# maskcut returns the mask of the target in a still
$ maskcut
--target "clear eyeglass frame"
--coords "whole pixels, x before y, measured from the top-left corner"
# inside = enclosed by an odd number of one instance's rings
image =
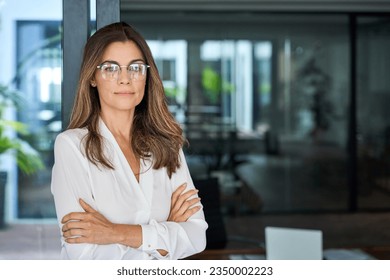
[[[98,70],[99,68],[103,79],[105,80],[112,81],[117,81],[121,73],[123,67],[127,69],[128,78],[131,80],[136,81],[142,81],[146,79],[147,70],[150,66],[146,64],[142,63],[134,63],[127,65],[118,65],[117,63],[109,62],[105,62],[97,66]]]

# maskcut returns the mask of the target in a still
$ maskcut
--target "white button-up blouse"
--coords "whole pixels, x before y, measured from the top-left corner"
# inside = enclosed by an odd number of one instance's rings
[[[205,233],[208,226],[205,220],[203,210],[198,211],[185,222],[178,223],[166,221],[170,211],[171,196],[174,190],[183,183],[187,183],[187,190],[194,187],[182,149],[179,154],[181,166],[169,179],[166,168],[153,169],[151,160],[141,160],[139,182],[138,182],[114,137],[101,119],[98,127],[104,140],[104,152],[113,164],[115,170],[96,166],[87,159],[81,144],[83,137],[87,134],[87,129],[71,129],[61,133],[56,138],[54,151],[55,161],[52,171],[51,191],[54,197],[57,216],[60,228],[64,225],[60,222],[63,216],[71,212],[84,212],[79,203],[79,198],[83,199],[113,223],[130,224],[139,224],[142,228],[142,244],[138,249],[119,244],[99,245],[86,243],[82,244],[70,244],[61,239],[62,249],[60,258],[67,259],[166,259],[178,259],[186,257],[204,250],[206,243]],[[169,253],[165,256],[160,255],[157,249],[164,249]]]

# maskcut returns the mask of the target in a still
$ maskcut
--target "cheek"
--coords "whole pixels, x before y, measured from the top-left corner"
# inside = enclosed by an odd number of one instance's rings
[[[145,81],[138,83],[137,87],[139,88],[139,89],[144,91],[146,88],[146,81]]]
[[[145,94],[145,88],[146,90],[145,85],[145,83],[141,84],[137,86],[137,91],[142,98],[143,98],[143,97]]]
[[[105,98],[105,96],[109,96],[111,93],[111,88],[106,85],[102,84],[100,84],[98,83],[96,88],[97,88],[98,93],[100,98]]]

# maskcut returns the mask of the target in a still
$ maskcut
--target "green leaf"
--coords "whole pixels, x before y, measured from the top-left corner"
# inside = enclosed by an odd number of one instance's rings
[[[26,125],[20,122],[16,121],[4,120],[0,120],[0,127],[8,128],[13,130],[23,135],[27,135],[28,134],[28,130]]]
[[[16,158],[18,166],[25,174],[29,175],[41,170],[45,167],[42,161],[38,152],[34,149],[26,142],[22,140],[18,139],[17,146],[15,149],[17,153],[17,157]]]
[[[23,98],[17,91],[10,90],[5,86],[0,84],[0,155],[9,152],[15,152],[17,164],[21,171],[28,175],[38,171],[44,168],[44,164],[41,159],[39,153],[25,141],[17,137],[9,136],[6,131],[15,132],[11,134],[28,135],[28,129],[26,125],[21,122],[10,120],[5,120],[3,117],[4,109],[10,105],[21,106]]]

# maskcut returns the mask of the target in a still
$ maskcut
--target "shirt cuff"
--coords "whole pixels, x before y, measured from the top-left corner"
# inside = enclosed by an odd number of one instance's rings
[[[142,243],[141,250],[146,251],[144,252],[150,253],[155,251],[157,246],[157,233],[155,228],[151,225],[141,225],[142,229]]]
[[[152,220],[151,224],[143,225],[141,225],[142,231],[142,244],[140,248],[138,249],[140,249],[151,256],[152,256],[158,259],[167,259],[169,255],[169,252],[166,256],[162,256],[157,250],[158,249],[165,249],[159,247],[163,247],[158,245],[158,235],[156,227],[153,223],[153,221]]]

